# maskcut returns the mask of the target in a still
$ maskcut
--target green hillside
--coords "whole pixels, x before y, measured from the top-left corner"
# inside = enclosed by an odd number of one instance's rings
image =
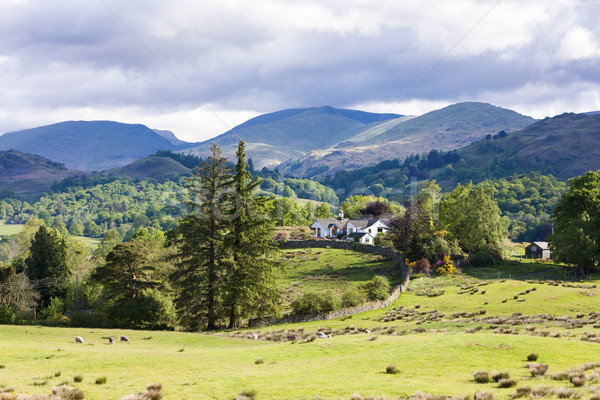
[[[192,169],[185,166],[172,158],[153,155],[142,158],[124,166],[104,171],[104,175],[124,177],[133,179],[152,178],[157,179],[174,178],[191,173]]]
[[[510,133],[505,137],[493,138],[476,142],[458,151],[459,155],[466,160],[465,166],[467,175],[469,170],[497,170],[505,172],[535,170],[551,174],[564,179],[580,175],[589,170],[597,170],[600,165],[600,113],[594,115],[566,113],[552,118],[547,118],[519,131]]]

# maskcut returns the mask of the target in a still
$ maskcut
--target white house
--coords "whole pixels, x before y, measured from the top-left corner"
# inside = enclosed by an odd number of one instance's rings
[[[348,240],[361,243],[374,244],[374,240],[379,233],[385,233],[389,231],[389,227],[385,220],[379,219],[344,219],[341,211],[337,219],[333,218],[317,218],[311,226],[314,231],[314,238],[333,238],[341,236]]]

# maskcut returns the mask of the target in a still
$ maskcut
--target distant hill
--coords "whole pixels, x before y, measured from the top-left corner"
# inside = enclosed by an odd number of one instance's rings
[[[42,192],[50,190],[53,183],[70,177],[79,176],[87,176],[88,174],[82,171],[73,170],[69,170],[61,163],[52,161],[40,156],[24,153],[14,150],[8,151],[0,151],[0,192],[13,192],[16,194],[22,194]]]
[[[295,109],[290,109],[267,114],[253,118],[223,134],[204,142],[198,146],[186,150],[202,156],[207,155],[210,146],[214,141],[223,149],[226,156],[233,158],[238,143],[241,139],[245,140],[248,157],[252,158],[255,167],[260,168],[264,166],[273,167],[289,159],[300,157],[313,150],[322,149],[339,144],[389,121],[399,120],[402,116],[395,114],[379,114],[347,109],[339,109],[326,106],[317,108]]]
[[[519,172],[533,170],[549,173],[564,179],[580,175],[587,171],[600,169],[600,114],[582,114],[567,113],[551,118],[546,118],[522,130],[510,133],[505,137],[494,140],[481,140],[456,151],[466,162],[464,166],[467,173],[469,169],[493,169]]]
[[[104,175],[111,176],[125,177],[133,179],[153,178],[155,179],[176,178],[182,175],[191,173],[192,169],[181,164],[180,162],[168,157],[163,157],[152,155],[135,161],[125,166],[111,169],[103,172]]]
[[[536,122],[533,118],[512,111],[484,103],[466,102],[456,104],[413,118],[400,118],[379,124],[376,131],[369,134],[357,135],[350,140],[325,149],[315,150],[301,158],[287,161],[280,166],[281,171],[298,176],[316,176],[322,174],[332,174],[340,170],[369,166],[388,159],[403,159],[412,154],[422,154],[433,149],[452,150],[465,146],[490,134],[494,134],[501,130],[510,131],[519,130]]]
[[[28,153],[35,154],[64,163],[67,168],[82,170],[90,172],[104,170],[125,165],[160,150],[175,150],[192,144],[184,142],[179,144],[173,144],[173,138],[167,139],[161,135],[170,136],[166,133],[159,134],[153,130],[141,124],[126,124],[110,121],[70,121],[9,133],[0,136],[0,150],[6,150],[13,149]]]

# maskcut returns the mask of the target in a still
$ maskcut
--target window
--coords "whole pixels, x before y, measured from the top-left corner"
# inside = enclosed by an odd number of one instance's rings
[[[383,228],[382,227],[378,227],[377,230],[378,233],[382,233],[383,232]]]
[[[317,228],[317,237],[320,237],[321,235],[321,228]]]
[[[532,252],[537,252],[537,247],[536,246],[532,246],[531,249]]]

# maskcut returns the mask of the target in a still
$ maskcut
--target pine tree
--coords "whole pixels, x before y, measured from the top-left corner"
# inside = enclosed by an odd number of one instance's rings
[[[227,273],[225,282],[226,292],[225,305],[229,318],[228,328],[234,329],[239,326],[240,319],[253,317],[272,312],[276,309],[278,294],[272,269],[278,264],[275,257],[278,251],[268,219],[264,218],[266,199],[252,197],[253,191],[258,188],[262,182],[262,178],[251,179],[246,160],[245,145],[243,139],[238,145],[234,182],[235,189],[234,196],[234,203],[235,207],[232,211],[232,217],[226,243],[229,254],[227,262]]]
[[[179,290],[177,301],[181,316],[192,328],[197,329],[205,324],[207,329],[215,329],[217,321],[221,317],[222,287],[223,267],[221,261],[223,257],[223,243],[229,208],[228,192],[232,185],[232,175],[220,148],[215,143],[211,148],[211,155],[197,166],[193,177],[189,179],[186,186],[192,195],[191,199],[187,204],[191,212],[184,217],[175,231],[177,238],[176,243],[179,249],[179,258],[178,269],[172,276]]]
[[[29,279],[39,281],[35,283],[39,288],[40,300],[39,304],[40,308],[45,308],[49,304],[52,297],[65,298],[71,273],[67,263],[67,255],[65,239],[59,236],[54,230],[41,225],[35,234],[31,244],[29,257],[25,260],[25,272]]]

